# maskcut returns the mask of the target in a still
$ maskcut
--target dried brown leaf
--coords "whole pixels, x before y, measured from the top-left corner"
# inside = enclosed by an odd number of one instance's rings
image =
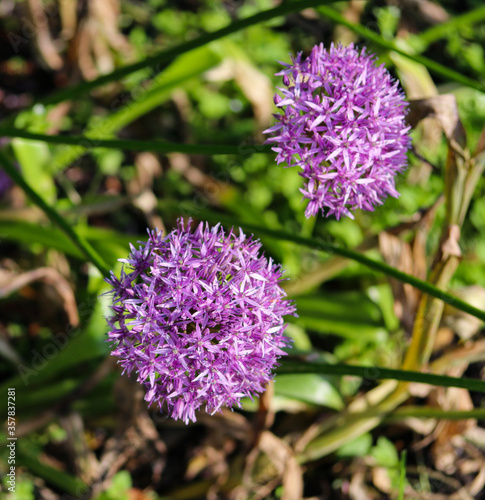
[[[455,224],[448,227],[447,230],[445,240],[442,242],[441,247],[442,259],[445,260],[452,256],[456,257],[461,258],[462,254],[458,243],[460,238],[461,233],[460,229],[458,225]]]
[[[300,500],[303,496],[303,486],[302,471],[298,463],[292,450],[289,445],[269,431],[263,431],[259,444],[260,449],[266,454],[277,469],[282,478],[283,490],[282,500]]]
[[[414,128],[422,119],[432,116],[437,118],[444,133],[450,143],[456,147],[463,148],[466,142],[466,133],[459,117],[457,104],[455,95],[450,94],[446,94],[422,99],[417,99],[409,101],[409,112],[406,119],[409,124]]]
[[[128,40],[119,29],[120,6],[118,0],[108,0],[104,1],[90,0],[88,7],[88,16],[79,25],[76,35],[73,40],[71,59],[80,69],[85,79],[93,79],[102,74],[110,73],[115,67],[114,51],[121,55],[129,62],[134,56],[134,51]]]
[[[451,367],[456,366],[468,365],[469,363],[476,362],[485,361],[485,339],[480,339],[473,342],[470,342],[463,346],[452,346],[452,349],[430,364],[431,371],[432,373],[443,374]]]
[[[414,275],[414,264],[412,252],[410,245],[406,242],[397,237],[382,231],[379,235],[379,249],[385,260],[388,264],[408,274]],[[414,314],[416,310],[420,294],[414,287],[394,279],[389,279],[395,301],[395,312],[407,331],[411,331],[414,319]]]
[[[137,155],[135,161],[137,176],[130,181],[127,186],[129,194],[133,197],[133,204],[144,213],[151,228],[156,228],[165,232],[165,226],[162,219],[158,213],[158,202],[153,190],[153,185],[154,179],[160,175],[162,171],[162,167],[156,155],[146,152]]]
[[[62,300],[62,305],[67,315],[71,325],[76,326],[79,324],[79,318],[77,306],[74,293],[68,281],[55,269],[45,267],[20,274],[4,269],[0,269],[0,298],[7,296],[16,291],[35,281],[42,281],[54,288]]]
[[[375,486],[381,491],[385,493],[390,494],[392,490],[392,483],[387,469],[383,467],[372,467],[372,479]]]
[[[428,0],[401,0],[401,7],[403,11],[403,14],[410,14],[410,22],[415,25],[417,19],[432,25],[446,22],[449,18],[449,14],[443,7],[438,4]]]
[[[433,434],[434,442],[431,448],[431,452],[434,459],[435,467],[447,473],[452,474],[456,471],[457,465],[456,457],[458,450],[464,448],[464,439],[463,434],[470,428],[476,427],[477,421],[474,419],[452,421],[448,420],[439,421]],[[472,410],[474,406],[468,390],[459,388],[436,388],[430,392],[429,400],[429,404],[447,411],[465,411]],[[466,366],[452,367],[446,373],[451,376],[460,377],[466,369]]]
[[[217,67],[206,73],[206,77],[211,81],[225,81],[233,79],[241,89],[242,92],[251,104],[257,121],[261,126],[265,126],[270,123],[273,110],[273,96],[274,90],[270,79],[252,63],[251,59],[247,56],[243,48],[227,40],[226,39],[223,46],[228,57]]]
[[[466,340],[470,339],[478,333],[482,326],[483,322],[479,319],[455,308],[450,305],[446,305],[444,312],[443,322],[453,330],[462,340]],[[485,310],[485,288],[479,285],[473,285],[454,291],[454,295],[468,303],[480,309]]]
[[[436,214],[437,208],[444,202],[441,196],[431,206],[418,212],[408,221],[380,233],[378,238],[380,250],[386,262],[399,270],[423,280],[427,278],[428,267],[426,253],[426,246],[428,234]],[[412,331],[421,294],[418,290],[397,280],[389,279],[395,300],[395,313],[402,323],[406,331]],[[414,237],[408,242],[403,239],[406,231],[415,231]]]
[[[59,50],[51,36],[49,28],[49,21],[43,6],[41,0],[28,0],[27,2],[30,21],[33,28],[35,28],[35,40],[40,54],[43,60],[48,67],[53,70],[59,70],[63,65],[63,61],[59,54]]]
[[[476,148],[473,155],[475,157],[479,156],[481,153],[485,152],[485,127],[484,127],[479,138]]]
[[[349,496],[351,500],[370,500],[369,489],[366,484],[365,479],[365,473],[362,467],[353,473],[350,483],[349,490]]]

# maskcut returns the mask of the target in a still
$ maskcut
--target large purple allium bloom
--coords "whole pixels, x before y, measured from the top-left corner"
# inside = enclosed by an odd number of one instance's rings
[[[271,259],[266,259],[260,252],[261,244],[250,237],[230,231],[226,234],[219,224],[212,228],[202,223],[194,230],[180,218],[177,228],[164,237],[161,232],[150,231],[148,241],[137,249],[132,246],[129,258],[120,260],[131,268],[130,272],[122,271],[119,279],[112,273],[108,283],[113,287],[113,315],[108,320],[110,328],[109,341],[114,343],[113,354],[119,357],[124,371],[137,373],[138,380],[147,388],[145,401],[158,403],[161,409],[175,419],[195,420],[195,411],[201,408],[212,414],[223,407],[239,404],[240,398],[264,391],[279,357],[285,354],[282,349],[291,343],[283,334],[285,326],[283,315],[296,313],[294,305],[286,299],[280,283],[283,272]]]
[[[306,181],[302,193],[309,201],[305,214],[309,217],[317,215],[320,210],[323,215],[335,215],[338,220],[343,215],[353,218],[351,211],[357,208],[372,210],[389,195],[399,197],[394,181],[395,175],[405,169],[407,162],[406,153],[410,145],[409,130],[405,123],[407,106],[398,81],[394,81],[383,65],[375,66],[375,56],[366,53],[365,48],[360,52],[351,44],[347,47],[332,45],[328,51],[320,44],[313,48],[309,57],[303,60],[300,52],[278,75],[283,75],[283,82],[286,88],[279,88],[283,96],[275,95],[275,105],[285,113],[275,115],[277,124],[264,132],[274,134],[267,142],[276,143],[273,149],[277,153],[277,162],[300,167],[300,174]]]

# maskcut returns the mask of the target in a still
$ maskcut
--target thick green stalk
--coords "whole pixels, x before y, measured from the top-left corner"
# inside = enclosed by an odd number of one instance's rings
[[[428,295],[423,297],[420,303],[415,321],[410,344],[407,351],[402,367],[405,370],[417,370],[428,362],[432,352],[435,340],[436,333],[440,323],[444,307],[444,302]],[[447,287],[459,263],[459,258],[453,255],[448,257],[444,262],[440,262],[433,271],[430,281],[439,288],[442,289]]]
[[[446,215],[439,248],[430,275],[429,281],[437,287],[443,290],[447,289],[452,278],[459,264],[461,256],[459,245],[461,226],[468,208],[471,196],[476,186],[466,182],[469,175],[478,166],[471,160],[466,147],[466,137],[458,125],[452,136],[448,136],[448,152],[445,170],[445,191]],[[407,351],[403,364],[403,369],[418,369],[427,364],[432,353],[436,335],[442,315],[444,306],[442,302],[428,296],[423,296],[420,302],[412,334],[410,346]]]

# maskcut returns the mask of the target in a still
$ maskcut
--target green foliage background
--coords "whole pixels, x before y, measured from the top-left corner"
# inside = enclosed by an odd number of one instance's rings
[[[414,152],[409,155],[410,169],[398,179],[399,199],[391,199],[371,213],[357,213],[355,220],[305,219],[298,171],[277,166],[261,132],[272,122],[267,109],[280,78],[273,76],[291,53],[308,52],[315,43],[354,42],[368,45],[396,78],[400,77],[407,92],[454,94],[468,138],[467,153],[474,153],[485,123],[484,9],[480,2],[464,2],[458,11],[452,3],[440,2],[449,19],[431,24],[423,17],[409,28],[409,12],[378,1],[365,2],[359,12],[360,23],[348,20],[356,2],[287,2],[279,6],[268,0],[223,3],[207,0],[181,5],[163,0],[121,1],[118,27],[130,50],[128,54],[108,43],[113,70],[86,83],[71,83],[51,92],[55,72],[36,69],[48,83],[27,84],[28,107],[10,110],[3,106],[0,137],[5,136],[0,161],[27,196],[17,186],[3,198],[0,213],[0,248],[9,279],[40,267],[53,268],[69,282],[81,321],[74,328],[56,298],[42,315],[41,286],[33,284],[3,293],[0,304],[2,335],[0,353],[1,395],[10,387],[17,388],[17,427],[28,429],[18,442],[17,459],[19,470],[16,495],[5,498],[33,499],[46,486],[60,497],[88,491],[87,470],[62,469],[44,456],[65,442],[85,446],[90,433],[116,434],[120,409],[116,397],[120,374],[112,367],[99,375],[109,362],[105,318],[110,312],[103,276],[109,269],[120,270],[119,258],[127,257],[129,243],[144,240],[146,227],[161,222],[169,231],[179,215],[251,228],[262,240],[266,253],[285,267],[289,295],[296,300],[299,317],[291,320],[287,332],[294,339],[293,364],[283,365],[275,380],[272,406],[279,419],[271,431],[289,443],[325,415],[343,419],[339,431],[322,428],[297,460],[306,464],[332,453],[332,461],[347,464],[362,458],[369,468],[386,468],[394,497],[401,497],[406,487],[423,494],[433,490],[414,477],[406,479],[405,444],[396,444],[381,424],[384,418],[416,417],[457,418],[485,419],[482,395],[471,412],[447,414],[446,408],[433,408],[426,397],[366,409],[359,418],[368,423],[378,415],[375,425],[345,420],[351,406],[383,379],[430,383],[485,392],[479,364],[484,358],[480,325],[473,334],[478,353],[472,360],[462,359],[468,379],[446,377],[446,369],[433,369],[447,350],[435,351],[432,365],[402,366],[411,337],[405,318],[399,317],[389,275],[484,320],[485,300],[474,288],[485,281],[485,209],[483,177],[478,180],[461,232],[462,259],[445,291],[428,276],[419,281],[409,269],[394,269],[384,262],[378,236],[409,223],[411,229],[397,232],[402,243],[410,242],[425,225],[419,217],[447,191],[445,173],[451,149],[436,123],[413,130]],[[93,497],[100,500],[129,498],[136,487],[149,498],[202,498],[208,487],[205,475],[196,476],[187,488],[178,483],[181,473],[168,475],[154,486],[133,468],[119,469]],[[18,81],[33,79],[26,70],[35,56],[33,35],[2,63],[10,75],[1,85],[14,95]],[[430,269],[440,249],[442,228],[447,224],[446,202],[438,205],[425,234],[425,265]],[[2,34],[24,36],[22,18],[1,16]],[[144,151],[152,151],[157,167],[144,182],[140,158]],[[81,433],[72,438],[63,415],[79,415],[83,423]],[[254,424],[259,402],[244,401],[242,416]],[[303,476],[306,496],[317,495],[314,471]],[[156,419],[150,414],[162,438],[178,425]],[[332,476],[332,498],[342,498],[342,478]],[[61,334],[68,341],[51,356],[45,354]],[[452,323],[451,347],[461,347],[460,333]],[[227,460],[234,469],[245,451],[241,448]],[[68,101],[69,109],[54,123],[55,110]],[[276,484],[268,498],[280,498],[285,492]],[[233,486],[228,479],[219,494],[229,496]],[[444,310],[444,321],[456,319],[456,310]],[[59,31],[59,19],[53,14],[50,29]],[[183,443],[193,455],[189,429]],[[209,36],[230,25],[228,36]],[[296,412],[306,424],[296,424],[291,416]],[[105,441],[91,448],[100,456]],[[423,368],[436,374],[434,379],[419,371]],[[176,458],[182,469],[190,460]],[[32,424],[41,415],[43,424]]]

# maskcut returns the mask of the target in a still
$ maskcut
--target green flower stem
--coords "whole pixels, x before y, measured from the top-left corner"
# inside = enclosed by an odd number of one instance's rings
[[[75,231],[68,221],[65,220],[53,207],[49,206],[25,180],[22,175],[18,172],[5,153],[0,148],[0,162],[7,173],[16,184],[21,187],[34,204],[38,206],[48,217],[54,223],[60,227],[72,241],[81,251],[86,258],[105,276],[109,276],[109,268],[103,260],[87,241]]]
[[[408,283],[421,291],[473,316],[485,321],[485,312],[467,303],[455,296],[438,288],[434,285],[403,272],[382,262],[370,258],[358,252],[331,244],[320,238],[309,238],[279,230],[271,229],[240,221],[232,217],[182,204],[178,204],[176,210],[180,212],[182,207],[184,213],[214,222],[221,222],[228,225],[233,225],[250,231],[258,235],[296,243],[324,252],[341,256],[358,262],[378,272],[383,273],[404,283]],[[168,208],[165,203],[159,203],[162,209]]]
[[[456,71],[423,56],[409,53],[401,49],[393,42],[387,40],[371,30],[359,24],[355,24],[347,20],[339,13],[331,7],[322,6],[317,9],[321,14],[339,24],[343,25],[374,44],[387,50],[395,52],[401,55],[427,67],[431,72],[485,93],[485,84],[479,82],[467,77]]]
[[[299,361],[283,360],[281,365],[277,370],[277,374],[291,374],[314,373],[329,375],[347,375],[359,377],[368,380],[385,380],[387,379],[406,382],[420,383],[444,387],[457,387],[479,392],[485,392],[485,381],[477,379],[461,378],[407,370],[396,369],[392,369],[381,367],[372,367],[342,364],[311,363],[307,361]]]
[[[435,298],[428,295],[423,297],[420,302],[414,325],[410,343],[405,356],[402,366],[404,370],[416,370],[427,363],[431,355],[434,346],[436,333],[440,323],[444,307],[443,302]],[[438,287],[438,289],[447,287],[459,263],[458,257],[454,256],[450,256],[444,261],[439,263],[434,269],[430,278],[431,282]]]
[[[48,135],[29,132],[24,130],[12,127],[0,127],[0,137],[5,137],[20,138],[54,144],[70,145],[81,146],[88,149],[105,148],[132,151],[149,151],[163,153],[167,153],[178,152],[188,154],[215,155],[239,154],[239,146],[231,145],[207,145],[183,144],[155,141],[104,139],[96,139],[84,136]],[[262,146],[251,153],[271,153],[271,147],[269,146]]]
[[[438,288],[443,289],[447,288],[459,264],[461,256],[459,245],[461,226],[479,176],[472,176],[471,180],[467,182],[468,175],[477,168],[481,172],[480,166],[471,159],[466,148],[466,138],[457,126],[452,138],[449,138],[448,151],[445,172],[445,194],[446,212],[445,223],[442,230],[441,242],[430,273],[429,281]],[[443,313],[444,303],[429,296],[423,296],[420,301],[409,347],[407,351],[402,365],[404,369],[418,370],[428,362],[432,353],[436,336]]]
[[[462,226],[466,216],[474,192],[478,182],[482,177],[485,167],[485,152],[482,152],[470,160],[469,168],[467,170],[463,188],[462,201],[462,206],[461,206],[457,217],[459,226]]]

